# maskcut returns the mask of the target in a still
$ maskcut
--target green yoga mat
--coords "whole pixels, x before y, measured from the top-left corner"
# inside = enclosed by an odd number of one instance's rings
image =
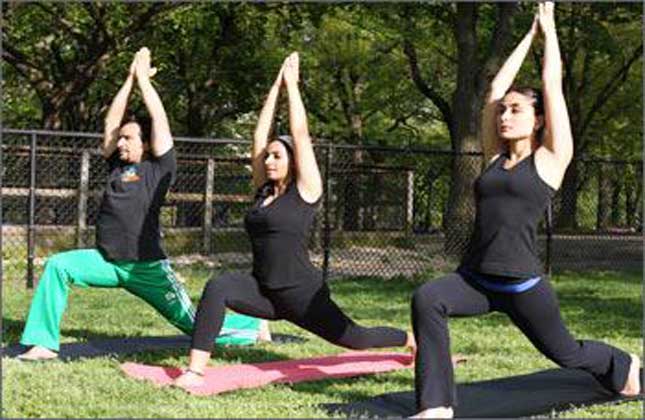
[[[191,337],[184,335],[174,336],[152,336],[121,338],[93,339],[84,342],[66,343],[61,344],[59,360],[72,360],[83,358],[101,357],[108,355],[122,355],[148,351],[154,351],[176,349],[187,349],[190,345]],[[251,345],[257,342],[261,319],[230,313],[226,316],[221,335],[216,339],[216,343],[220,345],[242,346]],[[15,357],[26,351],[28,347],[18,344],[1,348],[2,357]],[[272,334],[272,343],[283,343],[305,341],[301,338],[279,334]]]
[[[260,328],[260,319],[240,314],[230,313],[226,315],[222,329],[219,336],[216,339],[216,343],[224,345],[248,345],[253,344],[257,341]]]

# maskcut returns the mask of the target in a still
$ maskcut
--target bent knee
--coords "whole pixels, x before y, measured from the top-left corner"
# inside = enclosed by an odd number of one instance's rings
[[[60,255],[62,254],[55,254],[50,257],[47,260],[45,264],[45,269],[49,268],[50,269],[55,269],[57,270],[64,269],[66,265],[65,262],[65,258]]]
[[[39,285],[44,283],[59,282],[69,284],[70,280],[68,275],[68,271],[70,267],[69,261],[59,254],[55,254],[47,259],[44,268],[43,272],[38,281]]]
[[[443,314],[447,313],[444,305],[440,296],[435,289],[432,283],[426,283],[415,290],[412,299],[412,304],[411,304],[413,313],[433,311]]]
[[[226,282],[219,278],[214,277],[209,280],[205,285],[203,293],[205,296],[209,296],[223,293],[227,288]]]
[[[206,296],[220,296],[224,297],[229,295],[233,291],[236,286],[236,279],[232,277],[225,274],[221,276],[216,277],[212,277],[205,285],[203,295]]]

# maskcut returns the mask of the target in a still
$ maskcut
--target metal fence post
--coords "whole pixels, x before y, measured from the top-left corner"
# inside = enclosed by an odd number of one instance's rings
[[[30,177],[29,200],[27,242],[27,288],[34,288],[34,275],[33,271],[34,255],[34,233],[35,211],[35,194],[36,172],[36,152],[37,134],[33,132],[31,136],[30,155]]]
[[[84,238],[87,228],[87,206],[89,191],[89,178],[90,156],[89,150],[85,149],[82,153],[80,176],[77,222],[77,248],[83,248],[85,244],[85,240]]]
[[[438,211],[443,211],[452,186],[450,159],[477,154],[419,149],[400,149],[377,146],[358,147],[365,154],[374,152],[374,165],[369,159],[357,169],[347,158],[358,154],[356,145],[343,145],[320,140],[315,149],[324,178],[323,205],[317,215],[315,245],[324,277],[327,281],[341,270],[348,275],[408,275],[435,263],[418,257],[431,251],[441,255],[446,237],[455,236],[453,231],[441,231],[439,225],[427,232],[414,233],[418,223],[430,228]],[[102,134],[40,130],[18,130],[1,128],[5,139],[0,150],[0,220],[3,224],[0,239],[0,279],[13,281],[14,276],[29,288],[37,286],[40,268],[35,261],[43,253],[42,242],[53,254],[68,244],[91,245],[91,208],[94,190],[90,184],[96,149],[85,145],[78,146],[77,139],[100,140]],[[642,179],[642,160],[618,160],[577,157],[578,165],[594,165],[583,172],[596,177],[596,164],[635,165],[619,182],[623,189],[620,196],[612,197],[612,203],[617,206],[620,218],[604,230],[597,227],[598,197],[595,185],[585,186],[576,205],[581,209],[581,227],[555,239],[555,233],[561,233],[559,214],[561,194],[546,208],[540,231],[542,263],[545,275],[552,275],[553,267],[613,268],[642,267],[643,184],[634,178]],[[228,164],[221,166],[220,161],[232,163],[230,171],[241,171],[240,159],[199,150],[190,155],[190,160],[201,162],[190,174],[203,182],[204,170],[208,179],[203,190],[195,192],[191,178],[174,186],[171,200],[189,209],[203,205],[203,225],[199,226],[199,214],[191,213],[172,228],[173,232],[191,235],[192,240],[179,243],[172,253],[199,252],[218,252],[219,226],[216,204],[222,201],[242,202],[241,195],[216,194],[215,175],[229,171]],[[343,210],[345,195],[344,184],[366,176],[377,179],[378,183],[363,183],[361,188],[371,192],[382,183],[388,187],[366,201],[369,219],[374,221],[371,232],[352,231],[348,236],[347,249],[339,250],[336,243],[357,224]],[[176,140],[200,144],[249,144],[243,140],[180,138]],[[391,221],[397,221],[396,230],[412,223],[409,237],[398,243],[399,232],[392,234]],[[243,262],[247,263],[246,244],[231,244],[236,257],[244,252]],[[396,184],[385,183],[382,179],[390,170],[397,174]],[[42,223],[51,223],[49,215],[40,212],[54,208],[54,224],[43,229]],[[68,162],[80,171],[73,170],[74,178],[57,162]],[[331,243],[334,239],[334,269],[331,268]],[[75,166],[79,151],[83,157],[79,167]],[[419,171],[424,180],[407,171]],[[339,155],[338,169],[334,162],[337,151]],[[426,173],[426,156],[431,164]],[[45,178],[57,181],[49,186]],[[43,199],[52,204],[45,209]],[[64,241],[53,239],[60,234]],[[406,165],[410,152],[411,164]]]
[[[215,161],[212,157],[208,158],[207,169],[206,188],[204,198],[204,211],[203,230],[202,253],[205,255],[210,255],[211,251],[212,220],[213,216],[213,199],[214,181]]]
[[[409,233],[412,231],[414,214],[414,170],[408,170],[407,173],[406,209],[406,232]]]
[[[324,212],[323,255],[323,265],[322,269],[323,273],[323,280],[327,281],[329,273],[330,243],[330,235],[331,231],[330,220],[331,193],[332,155],[333,148],[331,143],[328,143],[325,164],[325,177],[324,200]]]
[[[2,195],[3,186],[3,177],[6,166],[5,165],[3,153],[3,143],[2,139],[4,134],[0,133],[0,285],[4,284],[3,283],[3,263],[4,259],[3,246],[3,212],[2,214],[3,204],[2,200],[3,194]],[[2,287],[0,287],[0,301],[2,301]]]

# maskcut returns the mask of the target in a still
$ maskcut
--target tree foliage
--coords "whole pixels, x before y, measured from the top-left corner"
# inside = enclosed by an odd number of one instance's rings
[[[158,74],[154,78],[176,135],[250,138],[257,113],[284,57],[293,49],[301,52],[302,89],[313,135],[338,143],[365,145],[426,146],[459,152],[479,151],[479,113],[488,84],[510,52],[530,26],[536,6],[530,3],[248,3],[12,2],[3,2],[2,40],[3,44],[3,118],[5,125],[20,128],[50,128],[77,131],[100,131],[107,106],[124,78],[135,50],[144,45],[150,47]],[[565,71],[564,88],[573,127],[576,155],[631,158],[642,156],[642,60],[641,17],[643,6],[637,3],[557,3],[556,18]],[[466,227],[472,214],[471,184],[481,167],[474,159],[454,159],[444,222]],[[561,224],[575,227],[577,193],[598,171],[570,165],[559,206]],[[525,84],[540,85],[541,44],[537,41],[518,78]],[[352,162],[383,162],[385,158],[354,154]],[[286,130],[286,107],[283,99],[278,113],[279,129]],[[135,96],[132,106],[141,106],[140,99]]]

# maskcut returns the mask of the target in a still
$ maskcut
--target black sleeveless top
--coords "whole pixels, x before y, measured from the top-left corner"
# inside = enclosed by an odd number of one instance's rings
[[[291,182],[284,193],[263,208],[262,203],[266,197],[259,194],[254,205],[245,216],[245,227],[250,237],[253,256],[253,275],[263,287],[270,289],[281,289],[321,281],[322,277],[320,272],[310,262],[308,250],[308,243],[317,205],[320,199],[316,203],[310,204],[304,201],[299,193],[295,182]]]
[[[543,268],[538,256],[537,247],[537,226],[556,191],[538,176],[533,153],[508,170],[502,166],[508,157],[501,154],[475,181],[476,216],[474,230],[467,250],[460,266],[474,272],[516,278],[525,278],[543,275]]]

